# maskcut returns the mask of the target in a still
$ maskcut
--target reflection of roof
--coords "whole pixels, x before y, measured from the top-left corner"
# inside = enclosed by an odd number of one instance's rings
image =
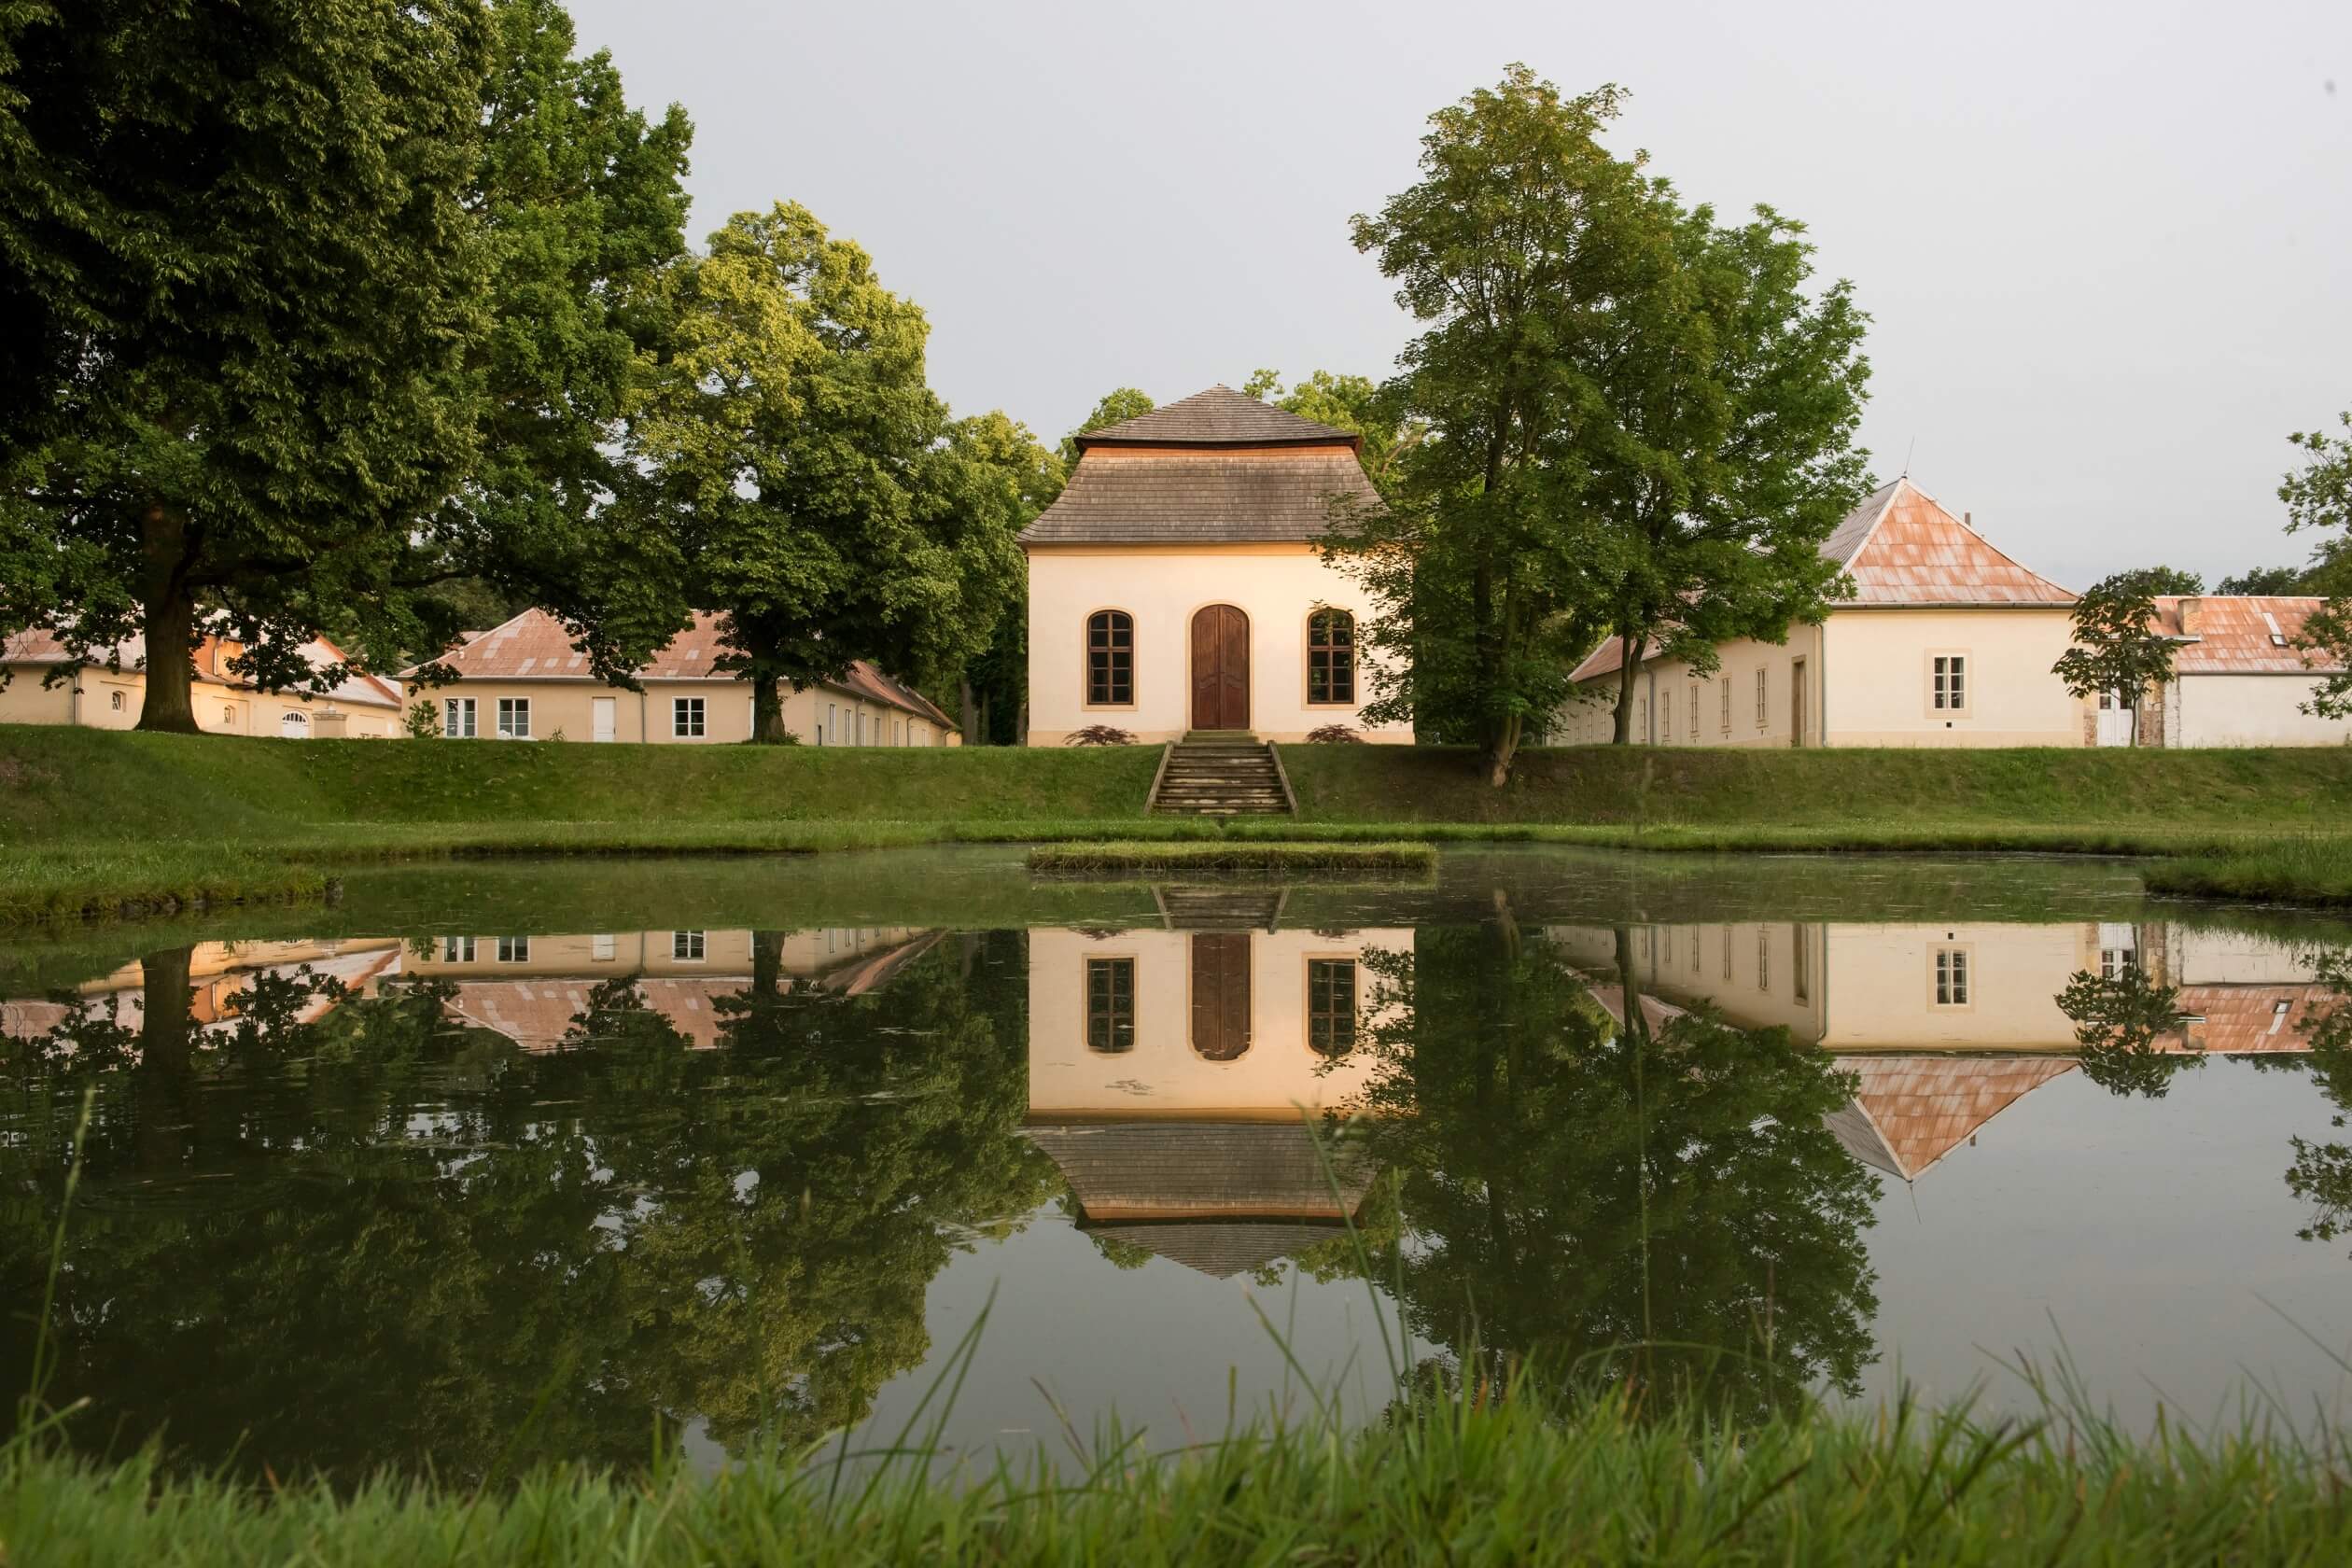
[[[1305,1123],[1201,1123],[1051,1124],[1031,1126],[1028,1134],[1060,1168],[1087,1221],[1094,1223],[1215,1219],[1340,1220],[1360,1206],[1372,1176],[1361,1158],[1344,1146],[1326,1145],[1332,1165],[1329,1175]]]
[[[556,617],[534,608],[467,640],[434,660],[462,679],[595,680],[587,656],[575,647],[571,634]],[[641,680],[737,679],[735,673],[717,668],[718,662],[727,651],[715,612],[696,612],[692,623],[635,672]],[[841,680],[822,683],[847,694],[903,710],[945,726],[946,715],[918,693],[864,661],[857,661]]]
[[[1248,1221],[1207,1221],[1088,1227],[1096,1234],[1144,1249],[1209,1276],[1223,1279],[1253,1272],[1281,1258],[1295,1256],[1343,1233],[1338,1224],[1277,1223]]]
[[[2076,603],[2076,595],[2009,557],[1904,477],[1865,497],[1821,546],[1821,555],[1843,567],[1854,581],[1854,595],[1838,604],[1855,607],[1939,606],[2064,608]],[[1612,637],[1578,665],[1572,678],[1582,681],[1618,671],[1622,666],[1621,641]],[[1656,656],[1656,644],[1644,645],[1642,660]]]
[[[2309,1051],[2309,1027],[2327,1015],[2335,994],[2330,987],[2315,984],[2275,985],[2194,985],[2178,987],[2177,1005],[2182,1015],[2203,1018],[2203,1023],[2186,1025],[2184,1043],[2215,1054],[2247,1054]]]
[[[820,988],[850,996],[863,995],[888,985],[907,966],[945,938],[946,931],[937,929],[875,952],[850,959],[821,973],[815,984]]]
[[[2319,597],[2289,595],[2158,596],[2151,625],[2163,636],[2187,638],[2175,651],[2175,670],[2183,675],[2211,674],[2328,673],[2343,670],[2342,661],[2317,650],[2308,654],[2293,646],[2307,621],[2326,602]],[[2192,606],[2196,632],[2183,633],[2183,605]]]
[[[574,977],[456,981],[444,1009],[454,1016],[508,1037],[525,1051],[540,1053],[558,1049],[576,1021],[588,1015],[597,982]],[[658,1013],[696,1049],[709,1049],[719,1043],[718,1001],[741,994],[751,984],[748,977],[641,978],[631,987],[649,1009]]]
[[[1858,1160],[1906,1181],[1913,1181],[2026,1093],[2077,1068],[2072,1057],[1924,1056],[1920,1057],[1840,1057],[1837,1069],[1855,1073],[1859,1080],[1854,1099],[1824,1119],[1827,1127]]]
[[[1639,997],[1645,1024],[1653,1033],[1662,1030],[1672,1019],[1685,1015],[1686,1009],[1654,996],[1643,994]],[[1626,1022],[1622,986],[1615,984],[1587,986],[1589,994],[1621,1029]]]

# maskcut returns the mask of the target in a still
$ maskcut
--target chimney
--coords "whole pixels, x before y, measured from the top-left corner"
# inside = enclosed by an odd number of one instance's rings
[[[2182,596],[2177,603],[2181,635],[2188,637],[2201,636],[2202,600],[2195,596]]]
[[[1963,521],[1964,526],[1973,532],[1972,511],[1964,511]]]

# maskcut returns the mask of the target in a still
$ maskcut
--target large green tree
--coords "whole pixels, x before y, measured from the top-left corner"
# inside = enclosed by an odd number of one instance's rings
[[[609,54],[576,56],[573,22],[555,0],[490,0],[496,50],[483,100],[482,141],[469,205],[483,228],[492,278],[490,329],[472,344],[468,362],[480,392],[480,460],[468,481],[432,517],[423,581],[440,583],[419,605],[434,653],[453,623],[481,626],[484,610],[536,603],[566,623],[605,678],[622,679],[683,624],[670,536],[609,501],[633,477],[617,458],[627,395],[649,366],[660,322],[652,297],[660,270],[682,256],[689,121],[675,105],[656,122],[629,105]]]
[[[883,288],[861,247],[831,236],[808,209],[791,203],[738,216],[711,236],[709,255],[675,265],[665,278],[666,350],[631,419],[630,450],[650,479],[640,500],[675,530],[688,595],[721,615],[730,667],[752,685],[757,741],[783,742],[782,691],[840,678],[861,657],[923,680],[955,668],[986,647],[1020,581],[1021,484],[1009,469],[987,459],[989,434],[957,427],[926,382],[927,325],[918,307]]]
[[[1014,585],[1008,604],[984,647],[964,660],[955,673],[959,723],[965,744],[1018,744],[1025,738],[1027,720],[1028,628],[1025,569]],[[969,457],[1012,485],[1015,525],[1025,526],[1058,497],[1067,478],[1063,460],[1038,442],[1026,427],[999,411],[959,422],[957,439]]]
[[[1389,607],[1365,635],[1386,657],[1374,664],[1374,714],[1477,741],[1494,784],[1505,783],[1522,735],[1568,698],[1567,668],[1602,636],[1661,642],[1705,666],[1721,637],[1781,637],[1791,621],[1816,614],[1837,574],[1816,549],[1863,487],[1862,456],[1851,447],[1868,368],[1858,353],[1864,320],[1842,282],[1816,291],[1801,227],[1764,208],[1747,225],[1720,227],[1709,208],[1682,209],[1670,187],[1600,145],[1624,97],[1612,86],[1572,99],[1517,65],[1499,83],[1437,113],[1422,146],[1421,180],[1353,226],[1355,242],[1400,283],[1398,300],[1426,328],[1402,356],[1404,416],[1429,426],[1382,513],[1338,518],[1331,546]]]
[[[138,0],[33,1],[0,9],[0,312],[9,324],[0,434],[7,555],[0,558],[0,634],[47,624],[78,652],[144,635],[147,674],[143,729],[193,731],[190,657],[203,618],[217,613],[245,644],[245,672],[273,686],[314,682],[301,643],[329,624],[373,649],[413,640],[418,629],[393,587],[413,564],[414,527],[469,469],[476,448],[476,400],[466,351],[483,333],[489,254],[467,203],[475,169],[491,35],[477,0],[255,0],[237,6]]]
[[[1362,375],[1316,371],[1285,391],[1278,370],[1259,369],[1244,383],[1244,394],[1269,401],[1302,417],[1361,436],[1359,459],[1376,491],[1385,497],[1401,478],[1405,462],[1428,435],[1427,424],[1406,414],[1401,386],[1394,383],[1382,384]]]
[[[2338,666],[2317,685],[2307,709],[2321,718],[2352,718],[2352,411],[2339,416],[2339,433],[2317,429],[2289,436],[2302,456],[2301,465],[2284,477],[2277,494],[2287,507],[2289,531],[2310,530],[2320,536],[2311,577],[2301,592],[2323,595],[2327,601],[2306,623],[2298,641],[2306,651]]]
[[[2051,667],[2070,693],[2079,698],[2114,693],[2135,708],[2146,693],[2172,679],[2176,645],[2154,624],[2154,597],[2165,590],[2164,567],[2121,572],[2098,582],[2081,595],[2072,612],[2073,643]]]

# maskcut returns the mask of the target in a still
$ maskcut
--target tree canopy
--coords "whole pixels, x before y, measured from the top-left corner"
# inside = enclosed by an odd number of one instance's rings
[[[708,256],[678,263],[665,277],[666,351],[631,420],[630,451],[647,476],[642,501],[675,535],[687,599],[721,614],[730,667],[752,684],[757,740],[783,741],[782,688],[841,679],[860,657],[925,680],[955,668],[986,645],[1021,582],[1023,563],[1015,539],[1038,467],[1005,426],[958,427],[926,381],[927,324],[918,307],[883,288],[863,248],[831,235],[805,206],[781,202],[765,213],[740,213],[711,236]]]
[[[1369,716],[1477,741],[1494,784],[1505,782],[1522,735],[1568,698],[1567,671],[1600,636],[1658,640],[1706,668],[1718,637],[1783,637],[1790,622],[1817,616],[1838,575],[1817,548],[1865,487],[1863,455],[1852,448],[1868,369],[1858,351],[1865,321],[1843,282],[1815,291],[1801,226],[1764,207],[1746,224],[1729,228],[1599,142],[1626,96],[1611,86],[1572,99],[1517,65],[1500,82],[1436,113],[1422,145],[1421,180],[1353,225],[1354,242],[1400,284],[1397,299],[1425,328],[1400,357],[1400,417],[1427,424],[1381,513],[1336,518],[1328,554],[1354,568],[1386,608],[1361,635],[1378,651]],[[1619,696],[1619,739],[1626,736],[1630,683]]]
[[[2079,698],[2117,693],[2127,705],[2135,706],[2147,692],[2172,679],[2176,646],[2154,623],[2154,597],[2163,591],[2163,568],[2131,570],[2104,580],[2082,594],[2072,613],[2074,643],[2051,667],[2070,693]]]
[[[2352,411],[2339,415],[2337,434],[2318,428],[2289,437],[2300,455],[2300,466],[2284,476],[2277,494],[2287,508],[2289,531],[2310,530],[2319,536],[2312,572],[2303,591],[2326,595],[2327,603],[2307,621],[2298,641],[2307,651],[2336,662],[2340,668],[2318,682],[2306,710],[2323,718],[2352,718]]]
[[[1152,412],[1156,405],[1146,393],[1132,387],[1119,387],[1104,395],[1085,420],[1061,440],[1057,453],[1065,473],[1075,467],[1080,455],[1075,438]]]

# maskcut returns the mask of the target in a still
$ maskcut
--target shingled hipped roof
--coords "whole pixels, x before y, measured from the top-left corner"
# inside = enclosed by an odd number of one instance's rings
[[[562,623],[543,610],[532,609],[467,640],[433,661],[454,672],[460,680],[595,680],[594,671]],[[715,666],[726,650],[717,613],[697,612],[688,626],[635,672],[639,680],[735,679],[736,676]],[[920,693],[865,661],[856,661],[843,680],[824,683],[829,689],[917,715],[946,729],[954,726],[946,715]]]
[[[2065,609],[2077,603],[2077,595],[2009,557],[1905,477],[1878,489],[1849,512],[1820,548],[1822,557],[1841,567],[1854,581],[1854,593],[1832,608],[1982,608]],[[1571,679],[1581,681],[1615,673],[1622,668],[1622,643],[1614,637],[1603,642],[1575,670]],[[1658,656],[1654,641],[1640,650],[1642,662]]]
[[[1355,453],[1361,439],[1219,386],[1076,440],[1082,455],[1060,497],[1021,533],[1022,544],[1309,542],[1332,531],[1335,507],[1379,505]]]
[[[1360,446],[1360,436],[1312,421],[1219,385],[1120,423],[1074,437],[1074,443],[1081,452],[1098,448],[1173,445],[1242,446],[1340,444],[1353,450]]]

